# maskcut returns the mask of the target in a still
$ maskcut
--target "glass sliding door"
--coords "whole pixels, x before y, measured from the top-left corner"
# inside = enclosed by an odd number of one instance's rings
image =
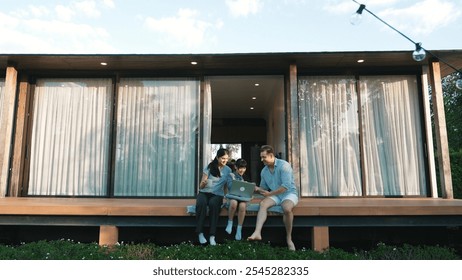
[[[113,88],[111,79],[43,79],[37,81],[34,95],[33,122],[30,151],[30,159],[28,195],[75,196],[103,196],[107,195],[110,146],[112,96]]]
[[[120,80],[117,103],[117,123],[115,143],[116,148],[114,182],[114,196],[178,197],[194,195],[197,146],[197,137],[199,121],[199,81],[192,79],[143,79],[132,78]]]
[[[300,140],[301,192],[302,196],[358,196],[362,195],[361,187],[359,138],[358,111],[356,85],[355,77],[299,77],[298,90],[300,134]]]
[[[363,123],[365,156],[365,176],[367,191],[367,195],[427,195],[427,184],[424,154],[424,143],[417,82],[415,76],[376,76],[374,77],[360,77]]]
[[[309,196],[426,196],[428,185],[426,173],[426,160],[424,152],[425,147],[421,116],[421,110],[416,76],[366,76],[359,78],[361,108],[358,108],[358,96],[356,90],[356,82],[353,77],[299,77],[298,97],[299,101],[301,187],[301,195]],[[363,139],[361,149],[359,139],[360,126]],[[362,170],[360,160],[364,161]],[[365,189],[366,193],[361,192]]]

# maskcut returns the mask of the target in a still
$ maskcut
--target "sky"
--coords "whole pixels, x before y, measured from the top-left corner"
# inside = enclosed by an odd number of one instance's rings
[[[414,44],[368,13],[363,11],[362,22],[357,25],[350,24],[350,17],[358,8],[360,3],[365,4],[367,9],[398,30],[415,42],[421,42],[423,47],[428,50],[462,49],[462,0],[251,0],[74,0],[68,1],[44,0],[0,0],[0,54],[181,54],[228,53],[307,52],[356,51],[414,50]]]

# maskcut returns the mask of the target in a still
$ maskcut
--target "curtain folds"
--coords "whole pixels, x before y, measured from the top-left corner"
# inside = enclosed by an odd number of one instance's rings
[[[424,196],[428,193],[424,153],[424,144],[421,115],[416,76],[374,76],[360,77],[361,108],[358,108],[358,95],[356,91],[356,82],[353,77],[334,77],[299,77],[300,147],[302,196],[359,196],[363,195],[374,196],[408,196],[413,195]],[[359,135],[359,126],[363,132],[363,149],[360,149]],[[361,170],[360,159],[364,159],[364,170]],[[362,114],[362,122],[360,125],[358,111]],[[364,172],[365,183],[361,179],[361,172]],[[367,193],[361,193],[364,185]]]
[[[299,77],[299,84],[300,144],[301,150],[300,154],[302,189],[302,196],[357,196],[361,195],[359,136],[357,112],[357,94],[355,88],[355,81],[353,77]]]
[[[106,196],[107,192],[109,158],[112,98],[112,79],[45,79],[37,81],[34,96],[33,124],[30,151],[30,168],[28,194],[34,195],[102,196]]]
[[[411,76],[363,77],[360,82],[361,90],[362,106],[365,155],[365,176],[368,195],[427,195],[427,182],[425,169],[424,146],[421,115],[419,107],[419,100],[416,77]]]
[[[212,148],[211,140],[212,124],[212,94],[211,90],[210,79],[206,78],[205,81],[203,108],[203,159],[201,171],[206,166],[207,166],[214,155],[211,154]],[[200,178],[202,175],[200,173]]]
[[[192,79],[143,79],[132,78],[120,80],[117,104],[117,122],[116,151],[114,181],[114,196],[167,196],[177,197],[194,195],[196,164],[195,166],[199,113],[198,107],[199,89],[199,81]]]

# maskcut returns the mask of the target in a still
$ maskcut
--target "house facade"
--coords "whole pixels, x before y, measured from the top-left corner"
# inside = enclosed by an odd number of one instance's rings
[[[240,143],[244,145],[243,156],[253,163],[254,175],[258,169],[258,157],[251,147],[266,143],[273,145],[282,157],[290,161],[294,166],[302,197],[437,196],[430,116],[428,84],[440,86],[431,73],[431,64],[414,62],[407,52],[378,52],[374,53],[331,53],[192,55],[107,55],[58,55],[2,55],[4,78],[0,80],[2,132],[2,169],[1,196],[168,197],[193,197],[202,166],[210,160],[207,146],[213,143]],[[460,52],[441,52],[451,59],[460,56]],[[255,98],[252,111],[247,108],[250,98]],[[259,92],[255,85],[272,87]],[[241,92],[230,91],[230,86]]]
[[[0,197],[35,197],[39,199],[53,197],[126,199],[134,198],[181,199],[194,198],[202,169],[213,158],[209,145],[223,143],[240,144],[243,158],[249,161],[249,177],[258,184],[260,165],[258,147],[263,144],[273,144],[278,155],[292,163],[301,198],[438,198],[435,164],[439,164],[442,198],[452,198],[452,187],[442,99],[441,77],[451,73],[451,69],[436,60],[414,61],[408,51],[386,52],[345,52],[153,55],[0,55],[0,121],[2,134],[0,140]],[[432,51],[451,65],[462,66],[462,51]],[[432,134],[430,98],[435,119],[435,135]]]

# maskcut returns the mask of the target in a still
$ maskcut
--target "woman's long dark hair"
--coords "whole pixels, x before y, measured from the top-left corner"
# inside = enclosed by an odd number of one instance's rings
[[[216,156],[213,161],[209,163],[208,167],[211,175],[212,175],[215,177],[221,177],[221,175],[220,171],[218,167],[218,158],[219,158],[225,155],[229,155],[229,151],[228,150],[224,148],[221,148],[217,151]]]

